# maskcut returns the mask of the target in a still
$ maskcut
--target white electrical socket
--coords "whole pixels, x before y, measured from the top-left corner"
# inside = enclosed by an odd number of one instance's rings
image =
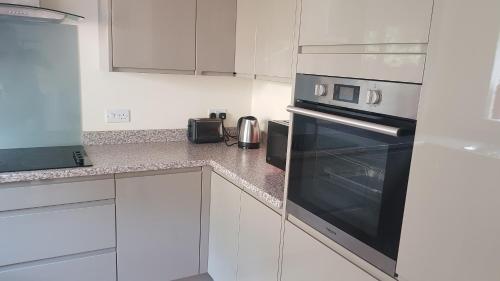
[[[211,115],[209,114],[215,113],[217,116],[218,118],[218,114],[221,113],[226,113],[227,115],[227,110],[225,109],[209,109],[208,112],[209,117]]]
[[[107,110],[105,116],[106,122],[109,123],[129,123],[130,121],[130,110],[128,109],[114,109],[112,110]]]

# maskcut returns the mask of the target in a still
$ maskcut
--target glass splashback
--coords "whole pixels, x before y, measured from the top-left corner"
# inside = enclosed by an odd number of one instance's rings
[[[55,146],[77,145],[81,144],[81,117],[77,26],[0,19],[0,149]]]

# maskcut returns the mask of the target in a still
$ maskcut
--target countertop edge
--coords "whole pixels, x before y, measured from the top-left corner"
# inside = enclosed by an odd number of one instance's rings
[[[282,209],[283,205],[283,201],[265,192],[260,188],[249,182],[241,177],[235,173],[230,171],[220,164],[213,160],[210,160],[210,165],[215,172],[247,193],[251,195],[275,211],[279,213]]]
[[[156,171],[175,169],[209,166],[217,173],[236,186],[254,197],[261,202],[275,211],[280,212],[283,206],[283,201],[267,193],[260,188],[233,172],[214,160],[190,160],[186,161],[178,161],[160,162],[153,165],[123,166],[119,166],[108,168],[98,168],[92,167],[49,170],[41,170],[29,172],[19,172],[0,174],[0,185],[5,184],[12,184],[24,182],[33,182],[49,180],[67,179],[72,178],[98,176],[111,175],[125,173]]]

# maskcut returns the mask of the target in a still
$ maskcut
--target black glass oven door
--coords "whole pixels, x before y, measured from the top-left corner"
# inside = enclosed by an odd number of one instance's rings
[[[400,120],[379,116],[367,115],[332,109],[328,111],[342,116],[388,126],[397,126],[405,130],[407,135],[399,136],[385,134],[299,114],[294,114],[294,122],[289,181],[288,197],[290,201],[393,260],[396,260],[400,236],[405,197],[412,152],[415,121]]]

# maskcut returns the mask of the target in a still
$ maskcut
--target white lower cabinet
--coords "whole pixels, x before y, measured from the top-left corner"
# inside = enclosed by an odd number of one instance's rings
[[[252,281],[256,280],[263,281],[277,281],[279,256],[280,232],[281,223],[279,215],[220,176],[213,172],[211,183],[210,225],[209,242],[209,274],[216,281]]]
[[[84,281],[116,281],[116,251],[107,253],[75,258],[62,259],[56,261],[42,262],[38,264],[29,265],[0,270],[0,281]]]
[[[111,176],[103,176],[99,177],[91,177],[77,178],[76,181],[55,180],[29,183],[9,184],[1,185],[0,192],[0,211],[8,211],[62,205],[111,199],[115,199],[114,180]]]
[[[215,281],[235,281],[237,273],[238,241],[240,212],[241,190],[236,187],[215,173],[212,173],[211,184],[210,222],[209,237],[209,249],[208,272]]]
[[[174,280],[199,274],[200,264],[201,182],[201,169],[186,171],[174,171],[168,174],[161,174],[117,175],[116,184],[117,247],[117,259],[118,281],[131,281],[142,280],[146,281],[163,280]]]
[[[285,225],[283,259],[283,264],[281,281],[303,281],[307,280],[322,281],[376,281],[374,278],[339,255],[294,225],[287,221]]]
[[[111,203],[106,205],[96,206],[80,205],[68,207],[46,208],[27,210],[23,212],[5,213],[0,213],[0,266],[6,266],[21,263],[69,255],[115,247],[115,205]]]
[[[82,178],[0,185],[0,264],[0,281],[85,281],[89,280],[102,281],[116,281],[116,257],[114,183],[112,177],[107,177]]]
[[[237,281],[276,281],[278,274],[279,251],[281,224],[281,216],[276,213],[249,195],[243,192],[241,203],[240,227],[239,238],[238,265]]]

